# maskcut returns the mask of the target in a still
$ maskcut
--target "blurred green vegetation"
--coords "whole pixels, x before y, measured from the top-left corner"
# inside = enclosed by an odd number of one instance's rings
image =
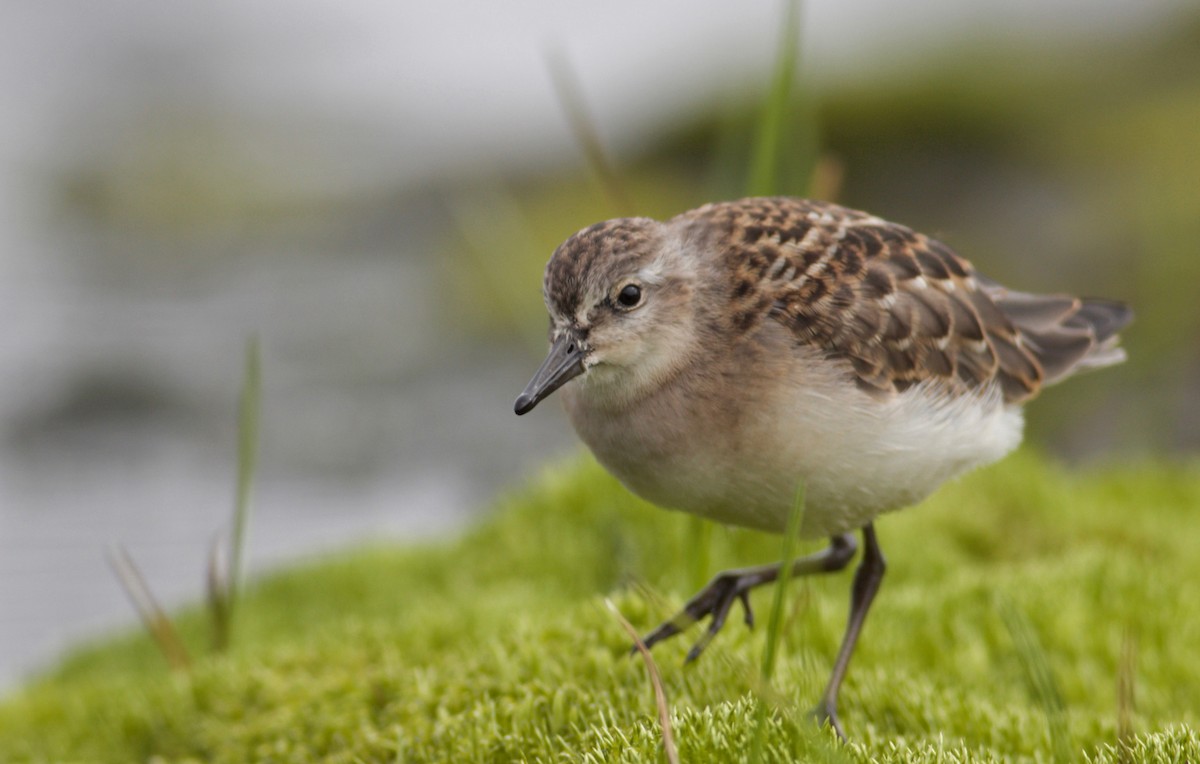
[[[802,86],[787,116],[787,137],[774,185],[786,194],[828,196],[941,237],[988,274],[1020,290],[1105,296],[1132,302],[1138,318],[1126,335],[1129,364],[1048,391],[1031,420],[1031,437],[1059,452],[1174,450],[1200,448],[1200,311],[1192,294],[1200,276],[1200,14],[1190,14],[1156,34],[1129,40],[1025,48],[981,39],[865,81],[830,86],[817,93]],[[540,345],[546,314],[536,298],[543,266],[556,245],[579,228],[617,214],[598,187],[575,172],[492,181],[459,216],[461,234],[446,244],[446,285],[455,298],[447,313],[472,331]],[[629,159],[620,171],[639,214],[663,218],[708,201],[744,196],[764,107],[747,97],[716,102],[713,112],[680,126],[645,154]],[[823,158],[810,186],[814,142]]]
[[[679,608],[686,594],[692,535],[687,517],[650,507],[630,495],[588,458],[550,470],[530,488],[501,501],[490,518],[460,540],[415,549],[374,548],[269,577],[246,589],[232,651],[196,661],[190,673],[170,674],[148,637],[130,636],[76,653],[55,672],[0,703],[0,761],[302,762],[463,761],[648,761],[659,756],[660,738],[652,693],[641,661],[627,659],[627,636],[601,603],[608,594],[643,633]],[[758,676],[765,635],[733,620],[696,665],[680,665],[695,631],[656,649],[683,762],[739,760],[759,733],[768,760],[907,761],[1051,761],[1057,748],[1098,761],[1200,760],[1200,657],[1200,560],[1194,553],[1200,502],[1200,464],[1156,464],[1067,472],[1034,453],[1026,452],[948,487],[922,507],[882,519],[878,534],[892,564],[854,660],[840,708],[851,745],[839,747],[804,718],[828,674],[846,616],[850,574],[792,582],[770,700],[762,700]],[[779,554],[780,537],[720,528],[712,540],[715,567],[770,561]],[[198,607],[180,617],[181,633],[195,647],[207,641],[206,618]],[[761,702],[773,705],[764,728],[753,723]],[[756,608],[764,616],[773,591],[755,593]],[[1048,717],[1047,693],[1062,704]]]

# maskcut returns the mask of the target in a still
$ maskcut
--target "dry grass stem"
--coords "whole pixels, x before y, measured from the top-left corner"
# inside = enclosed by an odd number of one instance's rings
[[[650,652],[632,625],[620,612],[613,602],[606,598],[604,603],[632,639],[646,666],[653,688],[663,739],[663,749],[669,764],[680,764],[671,724],[670,712],[660,674]]]
[[[145,627],[172,669],[182,670],[190,667],[190,657],[171,621],[153,595],[140,571],[126,550],[120,544],[108,549],[107,560],[138,614]]]
[[[565,54],[558,48],[552,47],[547,49],[545,56],[547,67],[559,102],[567,119],[572,133],[584,156],[588,166],[619,215],[631,215],[636,209],[629,194],[606,156],[593,120],[587,110],[579,81]]]

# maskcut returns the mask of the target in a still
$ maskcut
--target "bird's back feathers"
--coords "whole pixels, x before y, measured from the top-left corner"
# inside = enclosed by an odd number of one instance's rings
[[[752,198],[706,206],[677,217],[672,223],[702,226],[706,236],[716,236],[728,258],[730,314],[735,329],[748,332],[764,320],[780,321],[794,333],[796,341],[848,361],[859,387],[880,394],[900,392],[927,381],[958,393],[996,384],[1007,402],[1019,403],[1035,396],[1043,385],[1056,382],[1077,371],[1116,363],[1124,359],[1116,332],[1133,318],[1130,309],[1119,303],[1057,295],[1035,295],[1009,290],[977,273],[971,263],[935,239],[865,213],[827,203],[793,198]]]

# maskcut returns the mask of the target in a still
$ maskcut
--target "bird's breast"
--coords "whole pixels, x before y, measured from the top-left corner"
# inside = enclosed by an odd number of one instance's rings
[[[946,480],[976,466],[996,460],[1020,443],[1022,419],[1018,408],[1004,405],[996,394],[954,396],[920,386],[884,399],[859,390],[838,365],[825,359],[807,358],[774,370],[760,362],[752,376],[742,374],[737,367],[704,367],[627,406],[598,407],[585,384],[571,384],[563,389],[568,416],[579,435],[603,465],[634,493],[656,504],[731,524],[777,532],[783,531],[801,482],[807,497],[802,533],[806,537],[826,536],[857,529],[881,513],[919,502]]]

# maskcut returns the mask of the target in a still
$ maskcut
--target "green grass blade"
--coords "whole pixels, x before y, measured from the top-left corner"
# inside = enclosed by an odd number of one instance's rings
[[[761,696],[759,700],[754,741],[750,762],[762,761],[763,751],[763,741],[766,735],[768,697],[771,693],[771,683],[777,661],[779,636],[784,619],[783,613],[788,585],[792,578],[792,570],[796,557],[796,548],[805,508],[806,492],[804,482],[799,482],[793,505],[788,517],[783,539],[780,574],[775,586],[767,627],[766,640],[760,671]]]
[[[688,537],[687,561],[689,568],[689,589],[699,590],[705,585],[711,574],[712,568],[712,555],[713,523],[701,517],[690,517],[688,521]]]
[[[1136,669],[1137,647],[1132,625],[1127,625],[1122,638],[1120,657],[1117,678],[1117,747],[1120,761],[1127,762],[1132,760],[1132,742],[1134,738],[1133,724],[1136,702]]]
[[[1017,656],[1022,666],[1032,694],[1046,716],[1054,759],[1061,764],[1072,760],[1068,736],[1065,704],[1060,690],[1051,670],[1044,650],[1034,628],[1025,615],[1009,600],[998,597],[998,610],[1012,639]]]
[[[747,190],[751,196],[772,195],[780,192],[779,171],[781,164],[782,144],[785,128],[788,123],[798,58],[800,17],[800,0],[785,0],[785,5],[780,48],[776,59],[770,87],[756,131]]]
[[[805,507],[806,495],[804,483],[802,481],[797,488],[793,506],[789,515],[783,540],[781,571],[774,590],[771,610],[769,616],[765,646],[760,672],[761,681],[767,686],[771,682],[775,667],[779,635],[783,622],[783,611],[788,587],[792,577],[792,568],[796,558],[796,548]]]
[[[231,629],[238,589],[241,585],[246,532],[250,513],[251,495],[257,464],[261,392],[261,367],[259,343],[257,337],[252,337],[247,343],[245,358],[245,370],[239,405],[237,479],[232,533],[230,541],[230,560],[226,622]],[[219,638],[220,643],[227,646],[229,637],[228,632]]]
[[[205,602],[209,619],[209,631],[214,651],[220,651],[226,648],[229,632],[229,613],[230,591],[227,579],[228,568],[224,552],[225,539],[219,534],[212,539],[210,546],[206,573]]]

